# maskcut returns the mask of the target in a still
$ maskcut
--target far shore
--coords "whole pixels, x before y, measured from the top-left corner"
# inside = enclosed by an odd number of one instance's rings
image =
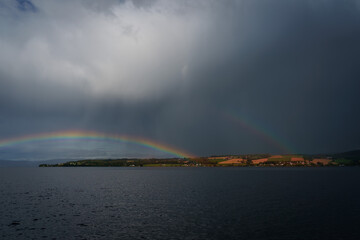
[[[340,166],[355,166],[360,165],[360,150],[335,154],[314,154],[310,155],[292,154],[275,155],[267,154],[226,155],[222,156],[199,157],[193,158],[158,158],[138,159],[132,158],[110,159],[89,159],[73,161],[69,161],[64,163],[48,164],[40,164],[39,167],[198,167],[202,166],[211,167],[226,167],[230,166],[243,167],[253,166],[272,167],[301,167]]]

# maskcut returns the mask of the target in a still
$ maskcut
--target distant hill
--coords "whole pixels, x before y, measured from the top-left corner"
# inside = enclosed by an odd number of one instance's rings
[[[360,161],[360,150],[352,150],[354,151],[349,151],[341,153],[337,153],[332,155],[333,158],[340,158],[349,159],[351,160],[359,163]]]
[[[252,154],[250,155],[242,155],[234,156],[228,155],[219,159],[219,157],[207,157],[188,159],[138,159],[87,159],[89,160],[81,159],[57,159],[38,161],[26,161],[4,160],[0,160],[0,167],[36,167],[40,165],[77,166],[122,166],[153,165],[151,166],[160,165],[164,166],[181,165],[199,165],[197,164],[215,166],[219,162],[235,158],[242,158],[249,162],[254,159],[265,158],[272,156],[268,154]],[[330,154],[314,154],[302,155],[305,159],[310,161],[316,158],[321,158],[332,159],[334,164],[343,165],[360,165],[360,150],[353,150],[345,152]],[[276,162],[274,156],[266,163],[272,163]],[[290,159],[289,155],[283,155],[285,156],[281,159],[286,158]]]
[[[359,158],[360,156],[360,150],[352,150],[354,151],[349,151],[341,153],[339,153],[333,154],[336,156],[342,156],[351,157],[355,157]]]
[[[0,167],[34,167],[38,165],[38,163],[37,162],[25,161],[4,160],[0,160]]]
[[[53,160],[37,161],[26,161],[8,160],[0,160],[0,167],[36,167],[40,165],[38,164],[52,164],[61,163],[69,161],[69,159],[51,159]]]

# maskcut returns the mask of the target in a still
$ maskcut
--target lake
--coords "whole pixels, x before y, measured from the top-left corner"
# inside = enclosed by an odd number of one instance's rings
[[[360,239],[360,167],[278,168],[234,167],[212,168],[105,168],[32,168],[0,168],[0,239],[193,239]]]

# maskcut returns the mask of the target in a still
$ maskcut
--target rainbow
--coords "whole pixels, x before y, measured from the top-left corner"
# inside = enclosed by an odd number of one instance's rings
[[[44,141],[55,140],[69,140],[73,139],[88,140],[106,140],[122,142],[131,143],[146,147],[170,154],[180,158],[190,158],[194,157],[193,155],[166,145],[141,137],[136,137],[125,135],[111,134],[92,131],[74,130],[65,131],[42,133],[38,134],[28,135],[0,140],[0,148],[10,146],[22,144],[32,142]]]
[[[243,128],[267,142],[274,146],[283,153],[296,153],[296,150],[287,142],[289,141],[285,141],[277,135],[275,134],[271,131],[264,127],[257,124],[244,115],[240,115],[240,114],[233,111],[227,111],[222,114],[227,118],[227,119],[239,125]]]

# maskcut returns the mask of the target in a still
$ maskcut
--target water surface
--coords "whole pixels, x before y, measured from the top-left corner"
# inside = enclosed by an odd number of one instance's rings
[[[0,239],[38,239],[42,238],[57,239],[360,239],[360,168],[331,168],[143,168],[90,168],[0,168]]]

